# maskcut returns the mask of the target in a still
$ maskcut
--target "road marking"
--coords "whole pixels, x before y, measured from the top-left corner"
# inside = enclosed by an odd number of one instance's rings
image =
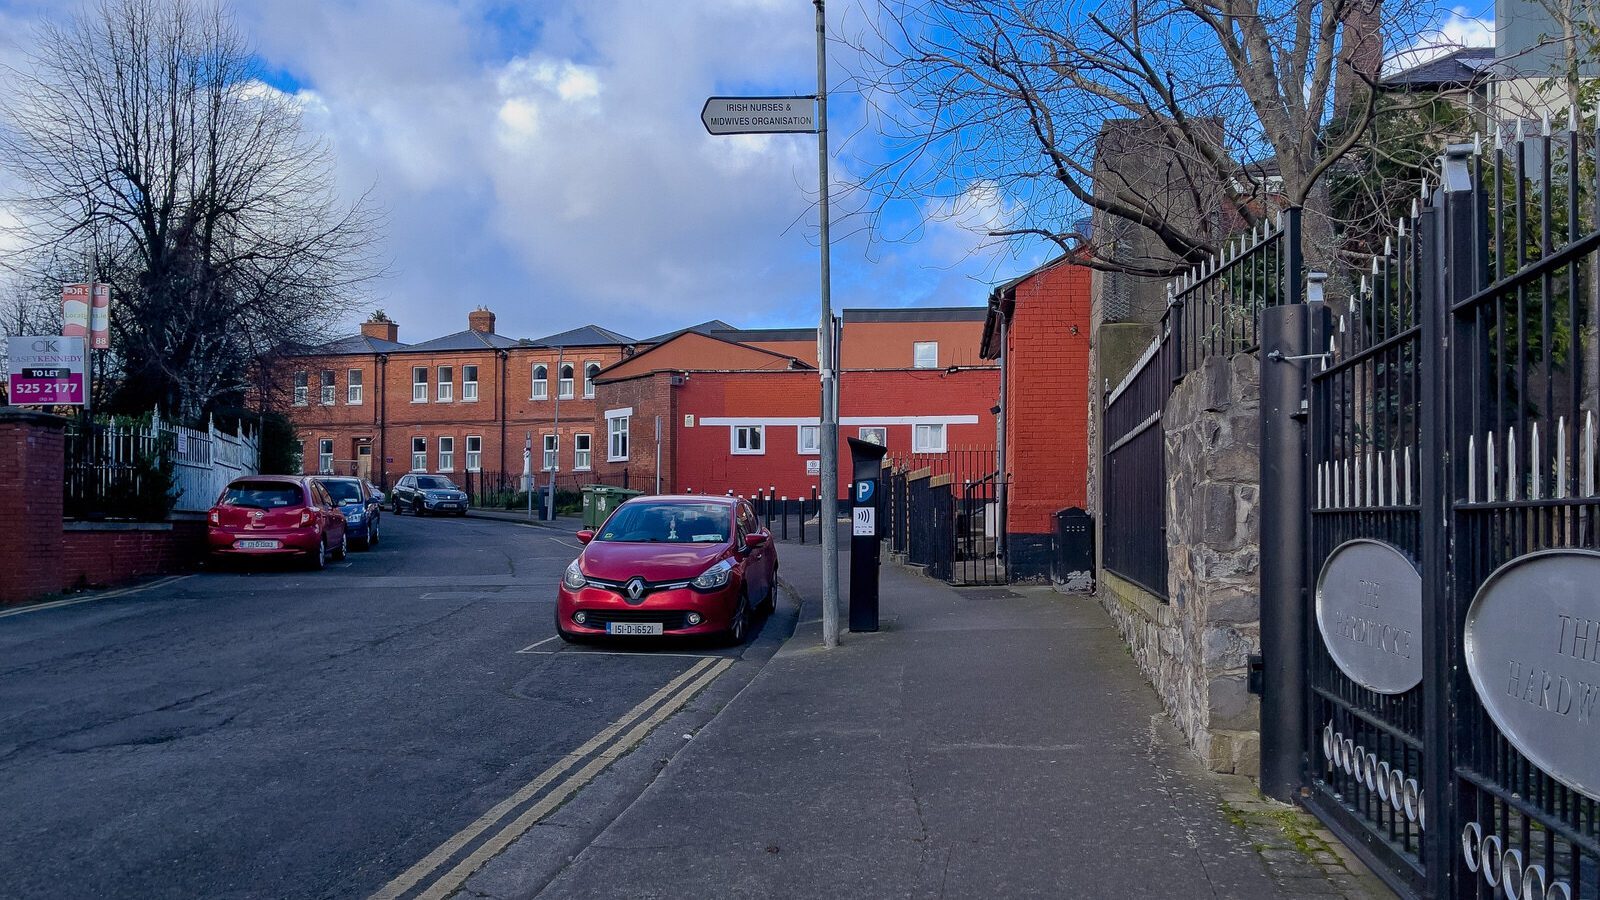
[[[552,636],[542,640],[520,650],[516,653],[529,653],[534,648],[558,639],[559,636]]]
[[[496,824],[514,809],[532,798],[564,772],[603,746],[685,684],[716,665],[707,658],[691,666],[614,722],[540,774],[509,797],[497,804],[372,896],[372,900],[392,900],[411,890],[468,844]]]
[[[731,659],[735,658],[716,654],[669,653],[646,650],[628,651],[581,650],[572,649],[554,650],[534,650],[529,647],[516,653],[526,653],[530,655],[566,655],[576,657],[598,655],[643,658],[657,658],[722,659]]]
[[[418,900],[445,900],[457,891],[466,880],[486,863],[504,850],[611,764],[632,750],[651,731],[664,720],[682,708],[699,692],[733,664],[732,658],[714,664],[675,696],[532,806],[503,829],[481,845],[460,863],[418,896]]]
[[[579,550],[583,550],[583,546],[578,544],[569,543],[558,538],[550,537],[549,539],[559,544]]]
[[[95,601],[125,596],[172,584],[191,577],[191,574],[167,577],[144,585],[101,593],[90,596],[65,599],[27,606],[22,608],[0,612],[0,618],[13,616],[76,605]]]

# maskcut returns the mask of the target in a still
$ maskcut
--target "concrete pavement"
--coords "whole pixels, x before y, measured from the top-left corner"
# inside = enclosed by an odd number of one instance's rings
[[[818,606],[807,602],[796,637],[662,771],[660,777],[540,893],[539,898],[629,897],[1219,897],[1382,896],[1382,887],[1295,830],[1296,814],[1209,775],[1187,749],[1094,602],[1039,590],[973,589],[959,591],[891,567],[883,568],[882,632],[847,636],[841,648],[821,651]],[[783,573],[807,600],[820,595],[820,549],[783,545]],[[500,897],[486,878],[475,893]]]

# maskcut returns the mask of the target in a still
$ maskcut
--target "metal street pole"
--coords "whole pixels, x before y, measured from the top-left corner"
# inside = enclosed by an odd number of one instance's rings
[[[821,455],[820,466],[821,498],[820,519],[823,554],[823,642],[825,649],[837,646],[839,639],[839,573],[837,539],[838,429],[835,387],[836,380],[831,299],[827,109],[825,0],[814,0],[817,37],[817,128],[819,153],[820,233],[820,315],[818,335],[821,388]]]

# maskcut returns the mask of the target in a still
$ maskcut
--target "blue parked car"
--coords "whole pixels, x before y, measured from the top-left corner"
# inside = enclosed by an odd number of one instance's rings
[[[380,542],[381,497],[374,494],[369,485],[361,479],[354,477],[321,477],[316,480],[327,492],[346,519],[347,535],[350,546],[363,551]]]

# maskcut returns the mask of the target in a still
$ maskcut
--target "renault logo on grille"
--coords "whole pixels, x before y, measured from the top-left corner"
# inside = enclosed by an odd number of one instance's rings
[[[642,578],[636,576],[628,581],[625,586],[625,590],[629,599],[636,602],[642,599],[646,589],[646,584]]]

